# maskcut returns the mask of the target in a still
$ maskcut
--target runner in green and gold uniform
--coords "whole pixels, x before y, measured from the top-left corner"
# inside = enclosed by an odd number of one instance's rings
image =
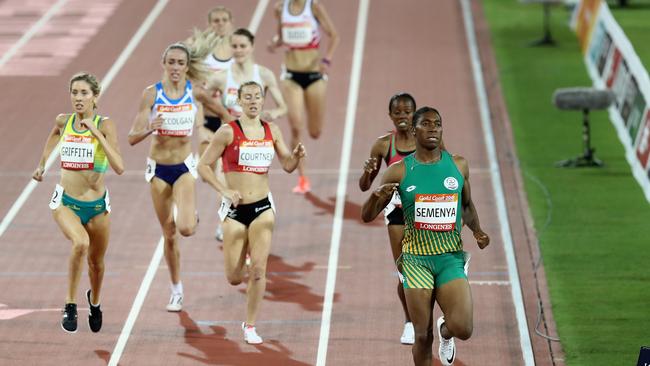
[[[76,294],[83,266],[83,261],[87,256],[90,288],[85,294],[90,306],[89,323],[92,332],[98,332],[102,327],[102,313],[99,305],[104,272],[104,257],[108,244],[110,224],[110,207],[108,193],[104,183],[104,175],[109,165],[118,174],[122,174],[124,167],[118,144],[115,124],[109,117],[101,117],[95,113],[97,99],[100,92],[100,84],[92,74],[80,73],[73,76],[69,84],[71,101],[74,113],[70,114],[60,114],[56,119],[56,123],[50,132],[40,161],[32,177],[38,182],[42,181],[46,162],[51,153],[58,144],[61,161],[61,179],[55,190],[49,205],[53,212],[54,218],[64,235],[73,243],[68,266],[68,291],[61,326],[67,332],[74,333],[77,329],[77,313]]]
[[[394,192],[398,191],[401,197],[405,220],[405,230],[402,242],[402,256],[401,260],[407,304],[415,330],[415,343],[413,347],[414,365],[431,365],[432,360],[433,324],[433,301],[438,302],[445,316],[438,319],[437,325],[440,341],[439,356],[443,365],[451,365],[455,358],[454,337],[466,340],[471,336],[473,326],[471,294],[465,271],[466,258],[460,234],[463,220],[472,231],[479,247],[483,250],[489,243],[489,237],[481,229],[477,213],[471,199],[468,162],[462,157],[451,155],[442,149],[442,120],[438,111],[430,107],[423,107],[414,114],[413,124],[416,141],[416,152],[389,167],[382,179],[382,184],[366,201],[362,210],[362,219],[367,222],[372,221],[389,202]]]

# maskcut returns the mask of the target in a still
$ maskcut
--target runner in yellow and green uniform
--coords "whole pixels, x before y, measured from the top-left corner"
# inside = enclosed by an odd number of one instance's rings
[[[442,148],[442,121],[439,111],[430,107],[424,107],[417,110],[413,117],[413,125],[416,142],[415,153],[390,166],[382,178],[382,185],[372,193],[362,208],[362,217],[365,222],[372,221],[390,201],[394,192],[399,191],[404,212],[405,226],[401,260],[406,298],[410,316],[415,328],[415,342],[412,350],[415,365],[431,365],[433,336],[433,300],[438,302],[444,315],[437,320],[438,335],[440,339],[439,355],[442,365],[452,365],[456,355],[453,337],[465,340],[471,336],[473,327],[472,313],[473,309],[471,294],[465,271],[466,259],[460,234],[463,221],[472,231],[479,247],[483,250],[489,243],[489,238],[480,227],[478,215],[471,199],[468,162],[462,157],[451,155]]]
[[[77,329],[77,310],[76,295],[84,260],[87,256],[90,287],[85,293],[90,308],[88,321],[90,329],[97,333],[102,327],[102,313],[100,309],[100,297],[104,271],[104,257],[108,244],[110,224],[110,206],[108,192],[104,183],[104,175],[109,164],[117,174],[122,174],[124,167],[118,144],[115,124],[109,117],[101,117],[95,113],[97,99],[100,92],[100,86],[95,76],[85,73],[80,73],[73,76],[70,82],[70,96],[74,114],[60,114],[56,119],[56,124],[51,130],[39,163],[32,177],[37,181],[42,181],[47,158],[58,144],[61,161],[61,179],[54,192],[49,204],[55,220],[63,233],[72,243],[72,248],[68,263],[68,290],[61,325],[64,331],[74,333]]]

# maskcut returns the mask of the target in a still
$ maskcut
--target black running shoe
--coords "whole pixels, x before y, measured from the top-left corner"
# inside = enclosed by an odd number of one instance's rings
[[[63,315],[61,325],[63,330],[69,333],[76,333],[77,329],[77,305],[73,303],[67,303],[64,310],[62,311]]]
[[[99,332],[102,326],[102,312],[99,305],[93,306],[91,302],[91,290],[89,289],[86,294],[89,306],[89,310],[88,323],[91,331],[96,333]]]

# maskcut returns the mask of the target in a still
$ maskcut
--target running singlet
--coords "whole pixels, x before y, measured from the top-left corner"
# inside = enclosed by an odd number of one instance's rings
[[[222,103],[229,113],[231,115],[236,118],[242,116],[242,107],[237,103],[238,95],[238,90],[241,84],[235,81],[233,75],[232,68],[227,68],[227,78],[226,83],[222,97]],[[255,64],[253,66],[253,76],[250,80],[255,82],[262,86],[263,90],[265,87],[260,74],[259,65]]]
[[[226,60],[221,60],[216,57],[212,52],[204,59],[204,64],[214,73],[224,70],[229,69],[234,62],[234,58],[230,58]],[[212,93],[212,98],[218,103],[221,93],[217,90]],[[204,109],[204,113],[208,111]]]
[[[312,0],[306,0],[302,12],[297,15],[291,15],[289,8],[290,0],[285,0],[283,6],[281,20],[282,42],[291,49],[318,49],[321,39],[318,22],[313,13],[312,8]]]
[[[161,82],[156,83],[156,98],[150,116],[150,121],[156,118],[157,114],[161,114],[164,121],[160,129],[154,131],[153,134],[164,136],[174,136],[183,137],[192,135],[197,108],[193,100],[192,86],[190,81],[186,80],[185,92],[179,99],[170,99],[165,93]]]
[[[261,121],[264,131],[264,139],[254,140],[247,139],[241,127],[239,120],[228,122],[233,130],[233,141],[225,148],[222,159],[224,173],[235,171],[238,172],[246,172],[260,174],[266,174],[273,160],[275,154],[273,137],[268,122]]]
[[[204,63],[211,71],[215,73],[219,71],[227,69],[233,64],[234,60],[232,57],[226,60],[221,60],[216,57],[212,52],[204,59]]]
[[[422,163],[417,161],[414,154],[408,156],[403,159],[405,166],[405,175],[400,183],[398,191],[401,198],[405,221],[404,237],[402,241],[402,252],[417,255],[437,255],[462,250],[461,229],[462,208],[461,207],[464,179],[455,164],[451,155],[445,151],[441,151],[441,161],[433,163]]]
[[[108,162],[104,149],[99,142],[88,129],[82,132],[78,131],[74,128],[74,124],[76,117],[76,113],[73,113],[67,120],[62,133],[59,150],[61,161],[61,168],[72,170],[92,170],[99,173],[103,173],[107,170]],[[94,115],[93,122],[98,129],[102,120],[102,116]]]
[[[389,166],[396,162],[400,161],[405,157],[413,153],[415,150],[405,152],[397,150],[396,145],[396,131],[392,131],[391,138],[389,147],[388,154],[385,158],[386,165]]]

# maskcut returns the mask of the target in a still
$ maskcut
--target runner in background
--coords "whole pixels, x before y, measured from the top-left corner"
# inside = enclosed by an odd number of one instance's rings
[[[416,144],[415,137],[412,132],[412,118],[416,108],[416,101],[409,93],[400,93],[392,96],[389,102],[388,114],[394,125],[394,130],[378,138],[372,146],[369,158],[365,161],[363,173],[359,180],[359,187],[364,192],[369,189],[380,170],[382,159],[389,166],[414,152]],[[393,259],[396,264],[402,252],[401,243],[404,231],[404,220],[400,196],[395,192],[393,197],[384,210],[385,222],[386,222]],[[401,344],[414,344],[414,329],[408,311],[402,281],[401,268],[398,268],[399,280],[397,284],[397,292],[405,317],[405,322],[400,340]]]
[[[208,11],[208,28],[202,32],[195,29],[193,37],[188,40],[190,44],[199,39],[206,39],[210,43],[215,45],[203,61],[213,74],[228,69],[234,61],[230,42],[230,38],[233,31],[233,19],[231,10],[223,6],[217,6]],[[195,94],[198,100],[203,104],[205,121],[197,130],[199,139],[199,157],[205,151],[214,133],[221,125],[223,120],[230,121],[231,117],[220,102],[221,95],[219,91],[208,93],[202,84],[195,87]],[[218,179],[224,180],[220,159],[212,167]],[[219,241],[223,241],[223,231],[219,223],[215,232],[215,238]]]
[[[278,32],[269,44],[268,48],[270,52],[274,52],[279,47],[283,45],[287,46],[281,77],[282,90],[289,109],[288,116],[291,129],[291,143],[293,147],[303,139],[302,135],[305,128],[305,121],[303,114],[306,109],[307,119],[306,123],[309,135],[314,139],[318,139],[322,131],[325,111],[325,100],[327,88],[327,75],[332,62],[332,58],[339,41],[339,36],[323,4],[316,0],[285,0],[276,4],[275,11]],[[299,177],[298,184],[293,188],[293,192],[303,194],[311,190],[311,184],[306,175],[305,167],[301,164],[299,168]],[[319,50],[321,39],[321,30],[329,39],[326,51],[322,55]]]
[[[49,135],[39,163],[32,177],[35,181],[42,182],[45,163],[54,148],[59,144],[59,152],[61,159],[61,178],[56,187],[49,205],[53,213],[54,219],[63,233],[72,243],[72,248],[68,262],[68,287],[61,325],[64,331],[74,334],[77,330],[77,307],[76,296],[84,259],[88,261],[88,274],[91,288],[85,292],[89,307],[88,323],[92,332],[99,332],[102,326],[103,315],[99,305],[105,268],[104,257],[108,246],[110,227],[110,202],[109,195],[104,183],[104,175],[109,165],[120,176],[124,170],[124,165],[119,148],[115,124],[110,118],[96,114],[97,100],[100,93],[100,84],[95,76],[87,73],[78,73],[71,78],[69,85],[71,103],[74,113],[57,115],[55,124]]]

